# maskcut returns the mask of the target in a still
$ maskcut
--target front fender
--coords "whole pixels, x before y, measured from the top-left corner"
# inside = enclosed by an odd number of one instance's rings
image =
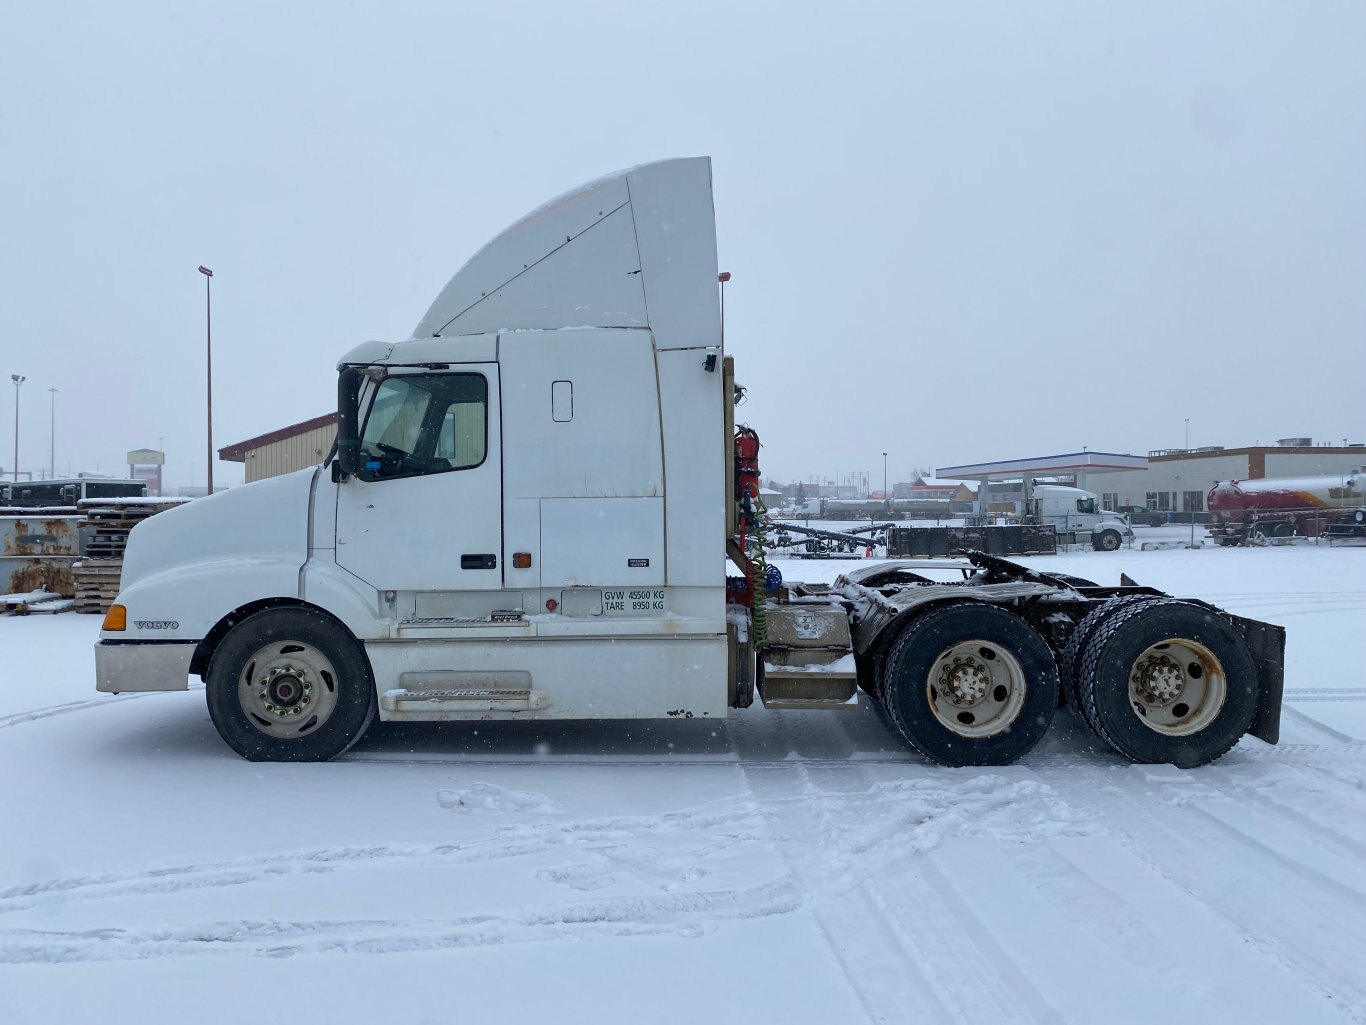
[[[127,630],[113,632],[101,631],[101,640],[134,641],[199,641],[207,635],[213,626],[234,610],[249,603],[271,598],[297,599],[299,595],[299,561],[282,557],[238,558],[199,563],[181,563],[163,571],[142,576],[121,592],[116,602],[127,609]]]

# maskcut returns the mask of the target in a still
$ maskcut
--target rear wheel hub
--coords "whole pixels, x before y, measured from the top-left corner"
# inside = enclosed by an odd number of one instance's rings
[[[1228,684],[1223,665],[1210,648],[1191,638],[1171,638],[1149,646],[1130,666],[1128,681],[1129,705],[1144,724],[1156,732],[1172,737],[1189,736],[1210,725],[1223,709],[1228,693]]]

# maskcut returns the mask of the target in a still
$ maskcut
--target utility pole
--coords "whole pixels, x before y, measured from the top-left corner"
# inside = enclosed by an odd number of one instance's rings
[[[211,281],[214,271],[200,264],[198,271],[206,277],[206,329],[207,435],[207,493],[210,497],[213,493],[213,472],[214,454],[212,434],[212,367],[211,344]]]
[[[1190,531],[1189,548],[1193,549],[1195,546],[1195,512],[1192,508],[1190,512],[1191,519],[1190,526]],[[1189,429],[1190,417],[1185,418],[1185,445],[1186,451],[1184,458],[1189,458]]]
[[[49,388],[51,406],[50,407],[50,449],[49,472],[49,479],[56,479],[55,468],[55,396],[58,390],[55,388]]]
[[[15,414],[13,479],[17,483],[19,479],[19,404],[20,386],[26,380],[26,376],[12,373],[11,377],[15,387]]]

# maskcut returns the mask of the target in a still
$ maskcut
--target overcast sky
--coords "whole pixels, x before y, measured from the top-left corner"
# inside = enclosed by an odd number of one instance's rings
[[[883,450],[895,480],[919,467],[1089,449],[1137,453],[1184,443],[1238,445],[1290,436],[1366,442],[1366,4],[1344,3],[595,3],[4,3],[0,19],[0,467],[13,464],[14,373],[23,373],[19,468],[47,467],[51,389],[56,387],[56,468],[122,472],[125,451],[164,443],[171,484],[204,483],[204,263],[213,268],[215,447],[332,410],[335,358],[361,340],[406,338],[446,279],[486,240],[541,201],[607,171],[666,156],[712,156],[721,268],[729,270],[727,343],[751,396],[740,416],[761,432],[765,475],[785,480],[868,471],[880,482]],[[241,481],[241,464],[217,464],[216,483]]]

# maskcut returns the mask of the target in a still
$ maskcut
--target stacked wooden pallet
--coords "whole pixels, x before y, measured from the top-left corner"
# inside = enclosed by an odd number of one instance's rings
[[[143,520],[185,501],[180,499],[127,498],[123,499],[89,499],[81,502],[82,559],[74,565],[76,611],[90,613],[105,613],[119,593],[123,556],[131,530]]]
[[[122,559],[83,559],[72,566],[75,588],[76,611],[86,613],[105,613],[116,599],[120,589]]]

